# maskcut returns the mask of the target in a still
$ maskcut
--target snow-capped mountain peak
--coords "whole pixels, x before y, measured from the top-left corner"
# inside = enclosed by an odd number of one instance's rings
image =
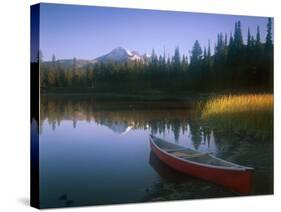
[[[112,51],[107,54],[102,56],[95,59],[93,60],[96,62],[124,62],[129,61],[142,60],[144,59],[142,55],[141,55],[136,51],[130,51],[127,49],[119,46],[119,47],[114,48]]]
[[[119,47],[114,48],[110,53],[115,55],[116,56],[125,56],[123,55],[131,56],[133,55],[132,52],[131,52],[128,50],[124,48],[119,46]]]

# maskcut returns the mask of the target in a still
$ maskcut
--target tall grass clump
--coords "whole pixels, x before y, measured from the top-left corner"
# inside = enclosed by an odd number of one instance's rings
[[[208,99],[202,109],[202,113],[201,115],[202,119],[206,121],[213,126],[217,128],[226,128],[236,130],[242,130],[251,133],[260,134],[258,135],[272,134],[273,130],[273,94],[248,94],[246,95],[227,95],[215,97]]]

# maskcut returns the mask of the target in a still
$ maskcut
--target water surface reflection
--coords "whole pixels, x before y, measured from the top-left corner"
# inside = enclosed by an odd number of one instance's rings
[[[235,194],[220,187],[204,181],[178,173],[166,166],[151,153],[148,140],[149,134],[154,134],[169,141],[198,150],[212,153],[227,160],[248,166],[255,167],[254,186],[252,194],[265,194],[272,193],[273,182],[272,159],[273,142],[258,140],[247,137],[236,136],[230,133],[226,133],[218,129],[214,130],[198,119],[198,115],[193,106],[194,102],[123,102],[97,101],[93,99],[57,98],[41,97],[40,120],[40,183],[41,191],[40,196],[43,207],[52,207],[117,203],[149,201],[158,200],[203,198],[214,197],[231,196]]]

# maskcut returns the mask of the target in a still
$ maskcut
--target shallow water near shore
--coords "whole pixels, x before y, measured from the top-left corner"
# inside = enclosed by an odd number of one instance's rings
[[[125,203],[170,200],[240,196],[224,188],[202,180],[176,172],[164,164],[151,152],[149,144],[149,135],[153,134],[170,142],[205,152],[209,152],[226,160],[255,168],[252,191],[250,195],[273,194],[273,142],[272,133],[273,129],[267,132],[268,136],[259,137],[245,132],[239,132],[235,129],[226,130],[218,128],[214,128],[201,120],[194,106],[195,102],[190,100],[186,101],[164,102],[165,101],[125,102],[97,101],[89,98],[81,100],[72,98],[51,98],[45,97],[41,99],[40,118],[40,202],[43,208],[54,207]]]

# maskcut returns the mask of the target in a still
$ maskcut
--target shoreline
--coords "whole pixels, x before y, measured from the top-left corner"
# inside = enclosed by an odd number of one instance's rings
[[[127,101],[194,101],[194,100],[198,101],[205,100],[210,97],[221,96],[225,95],[248,94],[267,94],[274,95],[274,93],[269,91],[234,91],[224,90],[226,91],[202,92],[191,91],[172,93],[174,92],[166,92],[155,90],[150,90],[152,91],[134,92],[127,93],[123,92],[72,92],[69,91],[65,92],[41,92],[41,97],[52,98],[63,98],[86,99],[105,100],[109,100],[116,101],[114,100]]]

